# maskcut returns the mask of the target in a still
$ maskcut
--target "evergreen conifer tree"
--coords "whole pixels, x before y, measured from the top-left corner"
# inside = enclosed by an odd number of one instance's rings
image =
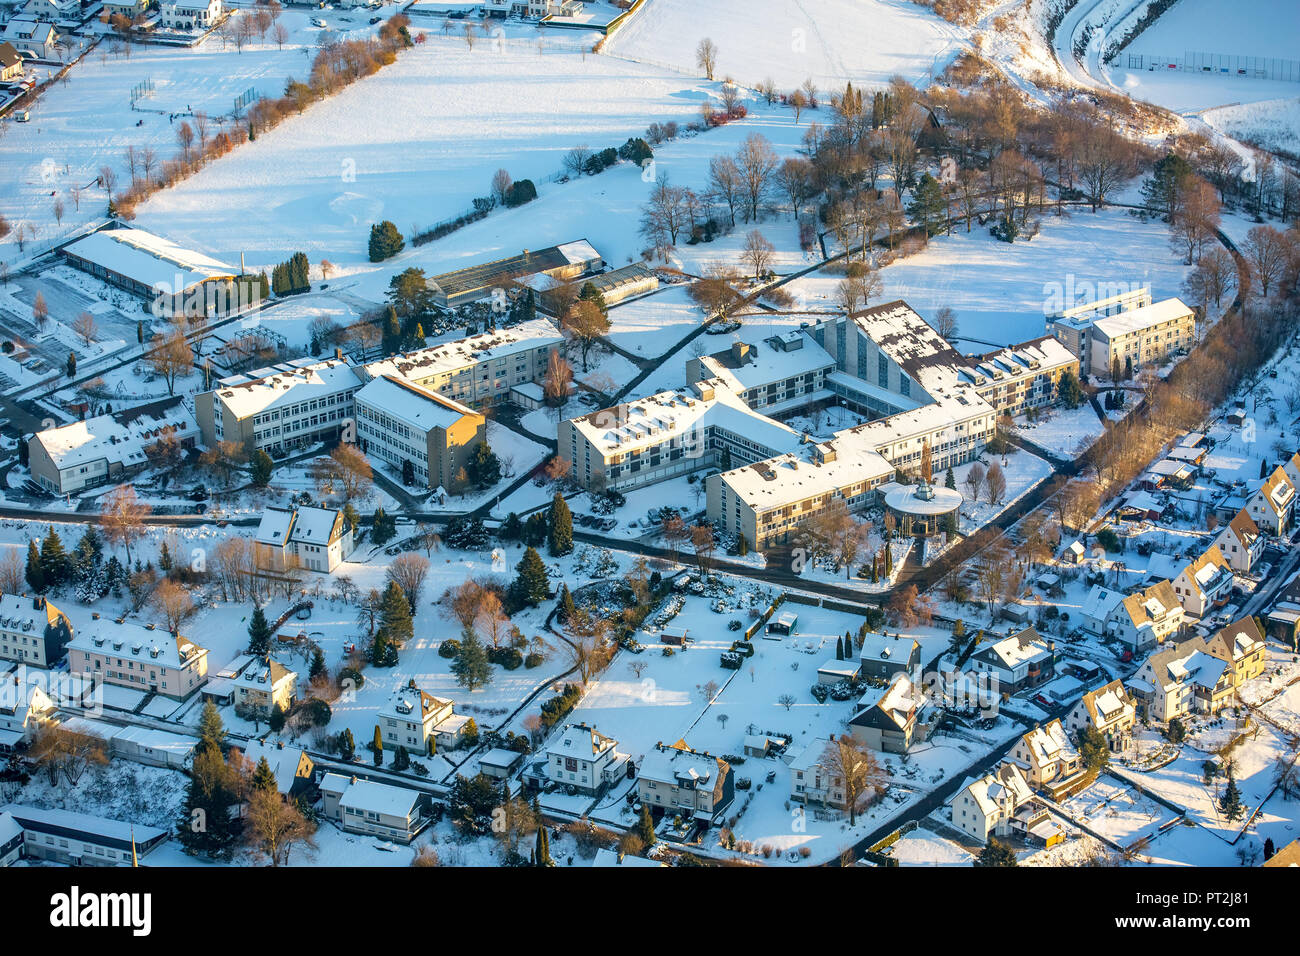
[[[572,515],[568,505],[561,494],[557,491],[547,515],[548,549],[552,557],[570,554],[573,549],[573,538]]]
[[[248,653],[255,656],[264,656],[269,653],[272,635],[272,630],[261,607],[256,605],[248,629],[249,636]]]

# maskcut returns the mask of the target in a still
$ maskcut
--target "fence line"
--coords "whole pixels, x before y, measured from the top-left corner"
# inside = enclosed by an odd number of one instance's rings
[[[1132,70],[1160,71],[1167,72],[1172,71],[1218,75],[1224,75],[1295,82],[1300,82],[1300,60],[1187,51],[1178,56],[1132,53],[1126,54],[1127,69]]]

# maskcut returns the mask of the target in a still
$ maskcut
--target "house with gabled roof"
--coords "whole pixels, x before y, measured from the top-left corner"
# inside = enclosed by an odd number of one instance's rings
[[[1121,641],[1139,651],[1147,650],[1178,634],[1182,625],[1185,612],[1170,581],[1162,580],[1123,598],[1113,612],[1110,632]]]
[[[1293,515],[1296,497],[1296,486],[1284,468],[1280,466],[1267,476],[1259,487],[1247,496],[1245,508],[1260,529],[1274,535],[1282,535],[1290,531],[1293,524]]]
[[[1175,596],[1187,614],[1198,618],[1203,617],[1213,608],[1225,603],[1233,583],[1232,569],[1217,545],[1212,545],[1202,554],[1188,563],[1165,555],[1153,555],[1149,567],[1149,576],[1158,578],[1163,577],[1172,581]]]
[[[1070,741],[1059,717],[1022,735],[1013,746],[1010,757],[1025,770],[1027,780],[1035,787],[1044,787],[1067,780],[1081,771],[1082,765],[1081,757]]]
[[[896,634],[891,636],[882,633],[868,632],[863,639],[859,655],[862,677],[890,679],[898,672],[918,676],[921,665],[921,651],[919,643],[913,638]]]
[[[930,727],[925,711],[926,699],[923,690],[915,685],[908,673],[896,672],[886,688],[869,690],[860,700],[858,712],[848,721],[848,730],[855,738],[872,749],[892,753],[907,753],[914,743],[922,742],[927,738]]]
[[[734,798],[734,775],[728,762],[705,752],[695,752],[682,739],[668,747],[658,743],[644,758],[638,771],[638,796],[643,804],[662,809],[671,816],[677,814],[708,824],[716,822],[731,804]]]
[[[301,568],[330,574],[352,552],[355,529],[349,525],[342,510],[310,506],[287,508],[268,506],[264,511],[254,541],[254,556],[257,567],[275,571],[284,571],[291,568]]]
[[[1090,727],[1104,736],[1111,751],[1118,751],[1125,748],[1136,722],[1136,705],[1120,680],[1116,679],[1084,694],[1067,716],[1065,724],[1069,732],[1077,737],[1085,729]]]
[[[254,770],[261,759],[265,758],[276,779],[277,788],[280,793],[287,796],[295,796],[310,786],[315,764],[303,748],[285,745],[281,740],[274,745],[254,739],[237,747]]]
[[[554,783],[589,794],[595,794],[608,784],[614,782],[627,765],[629,756],[617,750],[617,740],[599,733],[595,728],[584,723],[565,725],[560,734],[545,749],[547,776]]]
[[[1139,715],[1158,722],[1164,722],[1193,713],[1215,713],[1230,701],[1234,692],[1233,672],[1226,662],[1212,655],[1205,641],[1198,636],[1175,645],[1171,643],[1149,656],[1126,685],[1137,703]]]
[[[73,636],[73,628],[67,616],[43,596],[29,597],[25,595],[3,594],[0,598],[0,660],[10,660],[33,667],[49,668],[61,663],[66,658],[66,649]]]
[[[36,681],[22,680],[17,672],[0,676],[0,754],[10,753],[28,745],[42,725],[57,719],[57,707]]]
[[[428,794],[403,787],[350,777],[335,773],[326,773],[320,783],[324,816],[337,822],[346,831],[373,836],[408,844],[432,821],[430,798]]]
[[[105,683],[182,700],[199,689],[205,683],[208,665],[208,650],[187,637],[148,625],[99,617],[77,633],[67,646],[70,670],[88,675],[97,683]]]
[[[987,843],[990,837],[1032,836],[1049,846],[1063,839],[1061,833],[1048,819],[1047,811],[1035,796],[1021,769],[1012,762],[1003,762],[996,768],[980,777],[969,778],[951,801],[952,823],[981,843]]]
[[[970,669],[996,677],[999,683],[999,692],[1012,694],[1046,682],[1054,676],[1054,646],[1030,626],[1013,635],[980,648],[968,660]]]
[[[1263,633],[1254,617],[1246,616],[1224,627],[1206,641],[1209,653],[1228,664],[1233,674],[1234,687],[1239,689],[1242,684],[1261,675],[1267,665],[1267,656]]]
[[[1219,531],[1213,542],[1220,550],[1234,571],[1248,574],[1261,555],[1265,544],[1265,538],[1245,507],[1243,508]]]

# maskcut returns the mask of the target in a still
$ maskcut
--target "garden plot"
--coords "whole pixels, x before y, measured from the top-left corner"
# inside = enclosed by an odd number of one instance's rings
[[[897,840],[888,851],[888,855],[897,860],[900,866],[972,866],[975,858],[968,850],[932,831],[918,827]]]
[[[1231,757],[1244,811],[1237,821],[1228,821],[1218,807],[1226,785],[1226,778],[1221,773],[1208,786],[1204,779],[1204,763],[1214,755],[1186,747],[1176,760],[1164,767],[1143,775],[1141,779],[1149,789],[1178,806],[1186,808],[1188,817],[1217,836],[1230,842],[1240,833],[1247,819],[1273,789],[1273,768],[1276,757],[1289,751],[1279,731],[1266,724],[1260,724],[1257,735],[1248,738],[1233,750]]]
[[[1152,838],[1168,822],[1177,818],[1177,814],[1167,807],[1136,790],[1126,782],[1104,773],[1088,788],[1065,801],[1062,808],[1072,820],[1079,822],[1121,847],[1128,847],[1140,840]]]
[[[613,344],[629,352],[645,358],[655,358],[668,352],[703,322],[704,316],[699,307],[692,302],[688,294],[688,287],[684,284],[667,287],[652,295],[610,309],[609,315],[611,327],[608,337]],[[679,382],[684,382],[686,356],[683,355],[678,367],[673,369]],[[707,348],[711,338],[703,340]]]
[[[1081,302],[1102,283],[1125,283],[1132,287],[1148,285],[1156,299],[1178,294],[1188,269],[1170,248],[1167,227],[1158,223],[1141,223],[1116,208],[1094,214],[1076,209],[1059,218],[1047,211],[1040,234],[1030,241],[1007,244],[995,239],[977,225],[969,235],[957,226],[952,236],[934,237],[924,251],[890,264],[879,272],[884,286],[879,301],[902,299],[929,320],[944,305],[956,309],[958,330],[953,343],[961,351],[983,353],[993,347],[1019,343],[1045,334],[1044,312],[1060,307],[1054,301],[1072,291]],[[805,309],[832,308],[840,275],[825,269],[793,281],[785,287]]]
[[[704,8],[687,0],[650,0],[609,39],[604,49],[611,54],[652,62],[665,61],[686,73],[697,74],[696,48],[702,38],[710,37],[718,47],[716,76],[732,75],[741,85],[754,86],[769,77],[782,87],[792,89],[810,78],[826,92],[842,89],[847,79],[857,85],[882,86],[896,73],[917,83],[944,69],[948,59],[955,56],[966,33],[919,6],[895,0],[815,0],[792,4],[771,0],[745,3],[740,0],[715,0]]]
[[[1044,411],[1036,421],[1030,422],[1023,415],[1016,419],[1017,432],[1022,437],[1051,452],[1066,458],[1073,458],[1103,433],[1104,426],[1090,403],[1085,400],[1074,410],[1058,407]]]

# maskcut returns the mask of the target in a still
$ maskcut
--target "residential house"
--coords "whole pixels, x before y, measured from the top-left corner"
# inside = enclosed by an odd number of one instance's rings
[[[1082,770],[1082,761],[1080,755],[1072,745],[1059,718],[1034,729],[1020,737],[1013,746],[1010,757],[1025,770],[1027,779],[1034,787],[1041,788],[1057,785],[1072,778]]]
[[[56,719],[57,708],[52,700],[37,683],[20,679],[17,673],[0,676],[0,754],[12,753],[29,745],[41,726]]]
[[[254,541],[254,556],[257,567],[280,572],[296,567],[330,574],[352,553],[355,529],[349,525],[342,510],[318,507],[282,508],[268,505],[264,511]]]
[[[164,2],[161,12],[161,24],[165,29],[202,32],[210,29],[218,24],[222,18],[224,11],[222,0],[174,0],[174,2]]]
[[[1266,623],[1268,635],[1289,645],[1294,649],[1297,647],[1297,627],[1300,623],[1300,574],[1293,574],[1277,594],[1267,616]]]
[[[1289,482],[1294,488],[1300,488],[1300,452],[1295,452],[1280,465],[1286,475]]]
[[[848,722],[849,733],[871,749],[892,753],[907,753],[913,744],[924,741],[928,736],[930,725],[925,718],[925,693],[907,673],[897,672],[884,690],[873,689],[859,700],[860,710]]]
[[[1012,694],[1044,683],[1054,676],[1054,646],[1031,627],[981,648],[969,657],[968,665],[971,670],[988,674],[998,680],[1000,693]]]
[[[1136,722],[1136,704],[1125,689],[1122,682],[1117,679],[1086,693],[1070,712],[1066,720],[1067,729],[1076,736],[1087,727],[1092,727],[1104,736],[1111,751],[1116,752],[1125,749]]]
[[[1188,615],[1199,618],[1206,616],[1213,608],[1225,604],[1233,584],[1233,572],[1217,545],[1211,545],[1201,556],[1189,562],[1178,560],[1165,555],[1154,554],[1147,570],[1150,577],[1169,579],[1172,583],[1175,596]]]
[[[73,637],[73,628],[67,616],[42,596],[29,597],[3,593],[0,597],[0,660],[9,660],[39,668],[50,668],[62,663],[66,656],[67,646]]]
[[[81,0],[27,0],[22,11],[23,15],[49,22],[79,22],[82,18],[82,5]]]
[[[60,37],[53,23],[37,20],[29,16],[21,15],[13,18],[6,24],[1,38],[21,53],[28,53],[42,60],[58,60],[57,46]]]
[[[549,780],[558,785],[573,788],[580,792],[595,795],[606,785],[613,782],[628,763],[628,755],[617,751],[617,740],[600,733],[587,724],[565,724],[559,736],[544,750]]]
[[[804,749],[789,759],[791,796],[796,802],[829,806],[844,810],[847,806],[844,779],[832,754],[835,747],[833,739],[814,738]]]
[[[339,823],[343,830],[408,844],[432,821],[428,794],[406,788],[327,772],[320,782],[324,816]]]
[[[1031,834],[1049,846],[1062,838],[1048,818],[1046,810],[1037,799],[1020,768],[1009,762],[1003,762],[997,768],[981,777],[968,779],[952,800],[952,823],[981,843],[987,843],[991,837],[1005,838],[1012,836],[1028,838]]]
[[[254,739],[250,740],[240,748],[251,769],[256,768],[261,759],[265,758],[276,779],[277,788],[280,793],[287,796],[295,796],[310,787],[315,764],[303,748],[285,745],[282,741],[272,744]]]
[[[1136,651],[1145,651],[1158,645],[1179,633],[1185,613],[1169,580],[1161,580],[1142,590],[1126,596],[1113,611],[1109,632]]]
[[[22,857],[24,838],[24,832],[22,827],[7,810],[0,813],[0,868],[9,867]]]
[[[1234,687],[1239,690],[1242,684],[1261,675],[1267,665],[1267,654],[1263,635],[1254,617],[1246,616],[1220,630],[1206,642],[1209,653],[1228,664],[1232,671]]]
[[[296,701],[297,673],[268,656],[254,658],[245,666],[234,680],[234,702],[237,707],[246,708],[250,712],[268,717],[276,707],[286,714]]]
[[[1265,538],[1248,512],[1246,508],[1242,508],[1219,532],[1214,541],[1233,570],[1245,574],[1249,574],[1262,553],[1265,543]]]
[[[405,747],[409,752],[419,755],[435,753],[439,749],[453,749],[458,743],[459,732],[446,737],[446,729],[439,729],[453,717],[454,701],[431,695],[419,689],[411,679],[406,687],[395,692],[376,715],[385,748],[395,752],[398,747]]]
[[[1289,533],[1293,524],[1293,515],[1296,497],[1295,486],[1284,467],[1277,467],[1263,482],[1259,488],[1250,493],[1246,501],[1246,509],[1259,528],[1270,534],[1281,536]]]
[[[6,83],[22,79],[24,73],[24,69],[22,57],[10,42],[0,42],[0,82]]]
[[[709,825],[719,820],[734,800],[734,775],[729,762],[706,753],[693,751],[682,739],[670,746],[657,745],[642,761],[638,774],[637,792],[642,803],[664,811],[668,816],[679,815]]]
[[[179,634],[157,629],[153,626],[99,618],[76,635],[67,646],[71,671],[92,677],[95,681],[182,700],[200,688],[206,680],[208,650]]]
[[[868,632],[863,639],[859,655],[862,677],[869,678],[892,679],[896,673],[905,673],[915,678],[919,676],[921,665],[921,651],[919,643],[915,639],[897,634],[891,637],[883,633]]]
[[[1163,723],[1195,713],[1215,713],[1230,701],[1234,691],[1233,671],[1226,662],[1212,655],[1205,641],[1198,636],[1175,645],[1169,644],[1151,655],[1141,666],[1127,686],[1137,705],[1139,714],[1151,720]]]

